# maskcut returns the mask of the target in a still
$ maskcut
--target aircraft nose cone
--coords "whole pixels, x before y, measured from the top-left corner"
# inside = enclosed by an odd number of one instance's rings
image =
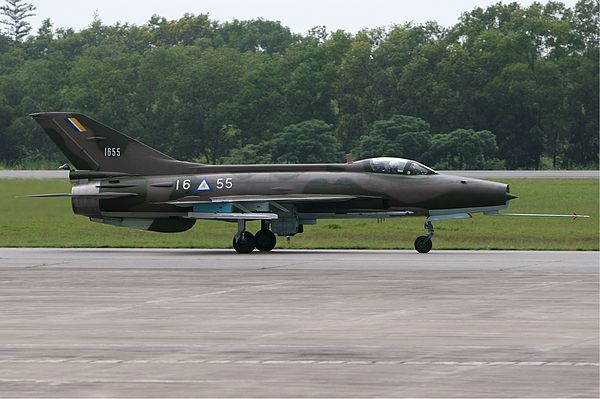
[[[517,199],[519,197],[515,195],[507,192],[506,195],[506,200],[508,201],[513,199]]]

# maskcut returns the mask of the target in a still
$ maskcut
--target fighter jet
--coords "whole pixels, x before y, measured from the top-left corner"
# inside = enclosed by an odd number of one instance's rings
[[[237,222],[237,232],[233,238],[233,248],[239,253],[249,253],[256,249],[265,253],[276,247],[276,236],[291,236],[303,232],[304,226],[316,224],[318,219],[424,217],[426,234],[415,238],[414,247],[420,254],[431,251],[434,230],[432,221],[455,219],[465,219],[478,212],[493,216],[546,216],[569,217],[574,215],[520,214],[499,213],[515,198],[507,184],[441,174],[414,160],[390,157],[381,157],[337,164],[209,165],[176,160],[122,133],[79,113],[63,112],[44,112],[31,115],[64,154],[71,165],[64,164],[62,169],[68,169],[72,189],[71,193],[33,195],[37,197],[70,197],[74,214],[86,216],[92,221],[117,226],[169,233],[187,231],[200,219],[207,219]],[[246,229],[246,221],[261,221],[261,229],[253,234]]]

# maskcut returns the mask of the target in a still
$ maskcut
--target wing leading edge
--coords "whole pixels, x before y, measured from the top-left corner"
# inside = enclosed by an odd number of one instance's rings
[[[378,197],[346,195],[310,194],[292,194],[288,195],[242,195],[202,198],[189,196],[176,200],[163,202],[161,203],[184,207],[193,207],[194,211],[188,213],[188,217],[196,219],[229,220],[274,220],[291,215],[294,204],[319,204],[344,203],[352,200],[365,199],[380,199]],[[414,215],[413,211],[403,210],[395,211],[351,211],[333,214],[327,213],[311,214],[306,216],[312,218],[383,218],[409,216]]]
[[[165,204],[180,206],[192,206],[198,204],[231,203],[258,202],[302,203],[311,202],[346,202],[354,199],[377,198],[379,197],[371,197],[347,195],[294,194],[292,195],[245,195],[225,196],[205,198],[190,196],[176,200],[163,202]]]

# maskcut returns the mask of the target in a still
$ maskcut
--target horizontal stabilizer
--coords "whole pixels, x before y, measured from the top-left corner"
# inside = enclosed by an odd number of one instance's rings
[[[570,218],[576,219],[579,218],[590,218],[590,215],[580,215],[575,213],[571,214],[534,214],[504,213],[500,213],[497,211],[490,211],[488,212],[484,212],[485,215],[490,216],[501,216],[524,217],[541,217]]]
[[[60,198],[64,197],[71,198],[84,198],[107,199],[112,199],[128,197],[136,196],[139,195],[135,193],[113,192],[101,192],[103,193],[83,194],[59,193],[42,194],[38,194],[22,196],[19,198]]]
[[[106,178],[115,177],[136,176],[133,174],[118,172],[102,171],[84,170],[73,170],[69,172],[69,176],[70,180],[85,179],[99,179]]]

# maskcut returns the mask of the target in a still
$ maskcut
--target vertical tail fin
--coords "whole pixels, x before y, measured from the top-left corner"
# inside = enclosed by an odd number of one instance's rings
[[[30,115],[44,130],[72,164],[79,170],[89,170],[105,172],[116,172],[132,174],[166,174],[187,172],[200,165],[176,160],[126,135],[81,114],[65,112],[44,112]]]

